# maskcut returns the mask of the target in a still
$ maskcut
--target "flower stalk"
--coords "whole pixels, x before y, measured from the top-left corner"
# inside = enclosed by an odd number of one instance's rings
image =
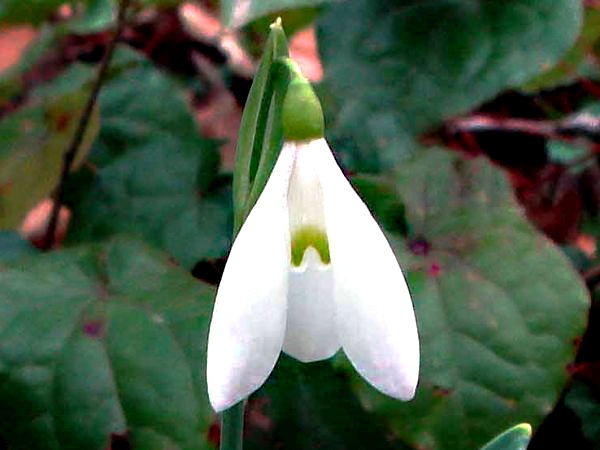
[[[243,450],[243,436],[244,416],[245,402],[241,401],[223,412],[221,422],[220,445],[220,450]]]

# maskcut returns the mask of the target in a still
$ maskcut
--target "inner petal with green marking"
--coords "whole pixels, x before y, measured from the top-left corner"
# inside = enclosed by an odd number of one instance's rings
[[[291,241],[291,264],[295,267],[302,267],[306,250],[311,247],[315,249],[324,265],[330,264],[330,256],[326,226],[323,191],[313,164],[310,153],[312,149],[304,145],[298,145],[297,152],[288,187],[288,206]]]
[[[326,232],[315,226],[305,226],[298,229],[292,234],[291,241],[291,256],[293,266],[298,267],[302,265],[305,252],[309,247],[313,247],[318,253],[322,263],[327,266],[330,262],[330,258],[329,247]]]

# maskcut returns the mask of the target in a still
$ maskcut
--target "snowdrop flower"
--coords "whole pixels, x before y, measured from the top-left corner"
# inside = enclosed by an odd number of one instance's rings
[[[310,85],[300,76],[291,81],[284,105],[283,116],[285,142],[268,182],[240,231],[232,247],[216,297],[208,344],[207,377],[210,402],[216,411],[227,409],[258,389],[266,381],[282,351],[304,363],[332,357],[341,347],[359,374],[378,390],[392,397],[407,400],[414,396],[419,372],[419,347],[416,323],[410,295],[401,270],[383,233],[366,206],[353,189],[338,166],[323,135],[323,119],[320,105]]]

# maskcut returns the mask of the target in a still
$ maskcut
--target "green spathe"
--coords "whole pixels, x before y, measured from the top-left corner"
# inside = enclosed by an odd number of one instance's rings
[[[306,141],[324,137],[324,120],[321,105],[310,83],[302,74],[298,66],[295,62],[288,60],[287,63],[290,68],[291,76],[286,95],[284,100],[282,113],[283,135],[285,140],[290,141]]]

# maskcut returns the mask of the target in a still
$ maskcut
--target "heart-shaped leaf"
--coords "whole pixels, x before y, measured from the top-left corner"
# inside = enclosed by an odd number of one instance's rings
[[[0,432],[12,450],[45,450],[74,449],[105,450],[114,436],[127,437],[133,448],[197,450],[210,448],[205,436],[212,418],[205,387],[205,347],[214,289],[197,281],[169,261],[165,255],[151,250],[138,242],[118,239],[102,246],[97,245],[43,255],[0,268]]]
[[[578,35],[582,20],[582,6],[580,1],[564,0],[444,0],[432,1],[356,0],[332,5],[319,23],[319,45],[325,70],[327,90],[333,94],[336,112],[333,117],[329,135],[343,143],[352,166],[360,170],[376,171],[407,156],[414,148],[410,138],[445,119],[473,108],[508,88],[518,86],[554,65],[572,45]]]
[[[67,204],[73,208],[73,219],[68,237],[69,242],[93,241],[106,238],[116,233],[136,234],[167,250],[189,269],[200,259],[215,258],[225,255],[229,246],[231,222],[230,194],[227,183],[219,177],[219,157],[215,143],[202,138],[194,118],[184,96],[185,92],[177,81],[131,52],[120,52],[116,56],[115,75],[103,88],[100,98],[102,127],[90,157],[91,167],[84,168],[69,184]]]
[[[589,303],[588,294],[579,277],[561,251],[535,230],[524,217],[503,174],[483,158],[466,161],[446,151],[424,150],[404,164],[391,185],[403,201],[409,237],[405,238],[387,225],[409,284],[417,317],[421,343],[421,377],[415,400],[404,404],[384,397],[357,380],[356,384],[366,405],[394,428],[397,434],[415,447],[441,450],[478,448],[501,431],[516,423],[526,422],[536,426],[552,409],[567,379],[567,366],[574,360],[577,338],[583,334]]]

